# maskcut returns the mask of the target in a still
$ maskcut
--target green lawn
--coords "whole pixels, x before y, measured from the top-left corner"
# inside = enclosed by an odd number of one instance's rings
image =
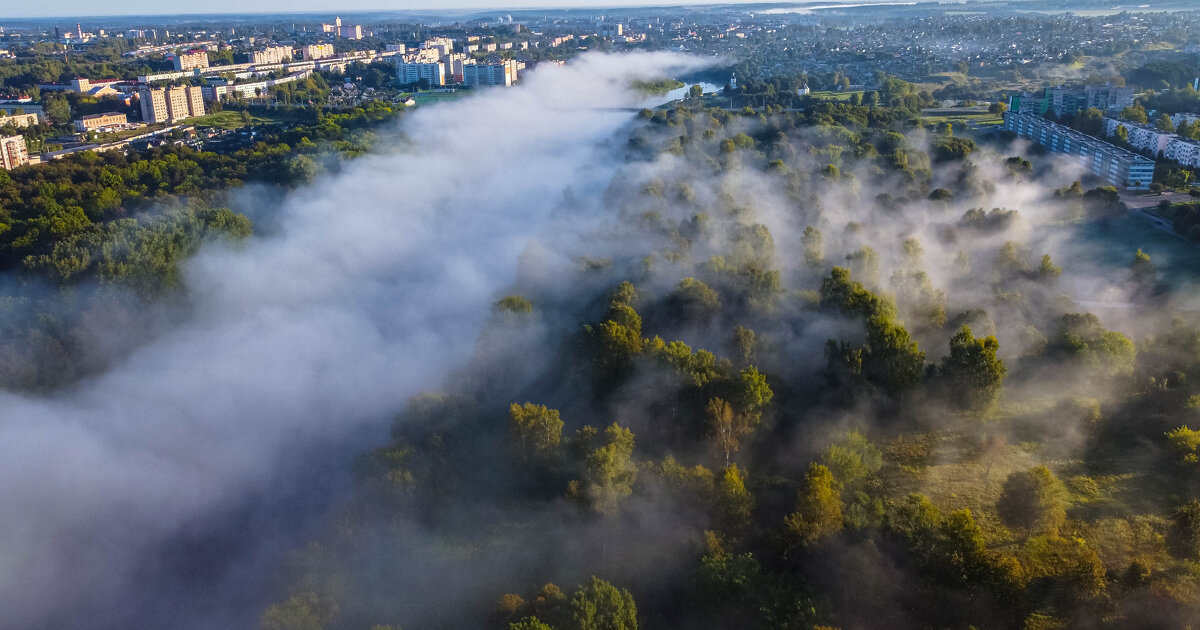
[[[241,111],[226,110],[199,117],[187,119],[182,122],[189,124],[227,129],[236,129],[247,125],[243,120]],[[274,113],[269,114],[255,113],[250,116],[250,125],[276,123],[294,118],[280,112],[278,115]]]
[[[837,91],[826,90],[822,91],[810,91],[809,96],[820,99],[842,101],[849,101],[851,94],[859,94],[860,96],[865,92],[861,91]]]

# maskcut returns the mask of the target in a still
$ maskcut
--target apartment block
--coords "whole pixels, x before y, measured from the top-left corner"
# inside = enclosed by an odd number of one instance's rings
[[[172,122],[186,118],[205,115],[205,109],[202,88],[195,86],[172,86],[174,87],[156,89],[144,88],[139,92],[142,117],[146,123]]]
[[[428,63],[420,62],[404,62],[397,65],[397,77],[401,84],[412,84],[424,79],[428,80],[430,86],[442,86],[446,84],[446,74],[445,65],[439,62]]]
[[[332,44],[317,44],[313,45],[308,45],[302,48],[302,58],[305,60],[316,60],[334,57],[335,53],[334,48]]]
[[[428,39],[421,44],[421,48],[427,50],[436,50],[440,56],[448,55],[453,52],[453,40],[445,37],[437,37]]]
[[[82,132],[94,131],[100,129],[117,125],[124,125],[128,123],[126,114],[115,112],[102,113],[84,116],[74,121],[74,126],[77,131]]]
[[[354,40],[358,40],[363,38],[362,26],[358,25],[343,25],[338,28],[338,36],[347,39]]]
[[[285,46],[274,46],[262,50],[252,51],[249,55],[250,63],[256,65],[265,65],[282,63],[291,61],[293,53],[291,47]]]
[[[23,136],[11,136],[9,137],[0,137],[0,169],[12,170],[29,162],[25,140]]]
[[[514,60],[489,64],[467,64],[463,66],[463,80],[464,85],[475,87],[482,86],[511,86],[516,82],[518,66]]]
[[[1175,161],[1185,166],[1200,167],[1200,143],[1193,140],[1177,137],[1170,141],[1163,153],[1164,157]]]
[[[203,50],[190,50],[174,55],[172,61],[176,71],[183,71],[206,68],[210,67],[207,51]]]
[[[1151,126],[1105,116],[1104,121],[1106,137],[1116,135],[1118,127],[1125,127],[1128,134],[1128,142],[1135,150],[1147,152],[1157,157],[1162,155],[1170,141],[1178,136],[1174,134]]]
[[[1030,113],[1007,111],[1004,115],[1003,128],[1035,142],[1051,152],[1076,157],[1080,165],[1093,175],[1118,188],[1129,190],[1148,190],[1154,173],[1155,161]]]
[[[14,114],[8,115],[4,110],[0,110],[0,127],[7,126],[12,126],[17,128],[21,128],[38,125],[39,121],[38,113]]]

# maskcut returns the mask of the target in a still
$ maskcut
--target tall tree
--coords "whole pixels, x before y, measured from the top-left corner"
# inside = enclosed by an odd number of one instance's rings
[[[977,413],[988,411],[998,399],[1007,370],[1002,360],[997,357],[999,345],[995,337],[976,338],[965,324],[950,340],[950,354],[940,363],[939,372],[950,400],[961,409]]]

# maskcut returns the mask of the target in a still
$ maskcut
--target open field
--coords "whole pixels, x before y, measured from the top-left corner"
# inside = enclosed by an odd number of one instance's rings
[[[187,119],[183,122],[190,124],[227,129],[236,129],[247,125],[243,120],[241,111],[226,110],[199,117]],[[300,116],[290,115],[280,111],[268,113],[253,113],[250,117],[250,124],[268,124],[296,120]]]

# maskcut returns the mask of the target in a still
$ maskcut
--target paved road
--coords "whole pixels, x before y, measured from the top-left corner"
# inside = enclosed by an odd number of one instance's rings
[[[1123,194],[1120,199],[1131,209],[1140,209],[1156,206],[1163,201],[1169,201],[1172,203],[1179,203],[1192,201],[1194,199],[1187,193],[1167,193],[1162,195],[1154,194]]]

